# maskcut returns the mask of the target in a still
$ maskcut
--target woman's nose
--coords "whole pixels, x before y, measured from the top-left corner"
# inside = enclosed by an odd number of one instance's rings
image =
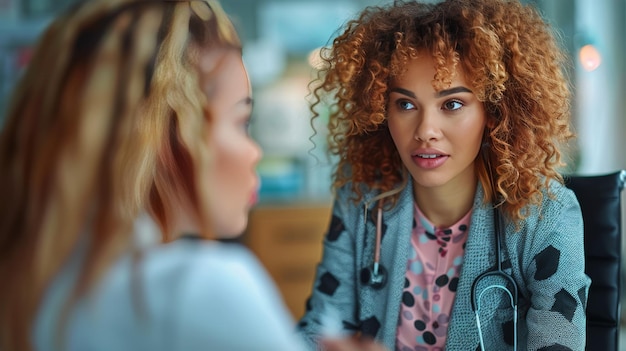
[[[437,113],[432,111],[422,111],[419,119],[415,128],[414,135],[414,139],[418,141],[424,142],[436,140],[441,137],[441,130],[438,121]]]
[[[256,166],[262,158],[263,152],[260,146],[255,141],[251,141],[252,158],[254,166]]]

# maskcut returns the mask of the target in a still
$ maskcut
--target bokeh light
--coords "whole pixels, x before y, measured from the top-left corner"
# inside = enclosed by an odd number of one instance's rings
[[[601,55],[600,54],[596,47],[590,44],[587,44],[580,48],[579,55],[579,59],[582,66],[586,71],[593,71],[597,69],[600,65],[602,61]]]

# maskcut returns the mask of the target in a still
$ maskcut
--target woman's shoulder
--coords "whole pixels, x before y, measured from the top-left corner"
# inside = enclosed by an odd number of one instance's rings
[[[555,230],[561,231],[565,230],[574,233],[582,232],[582,214],[580,205],[574,192],[561,182],[557,180],[551,180],[548,186],[542,190],[542,198],[541,203],[534,205],[530,205],[526,209],[525,218],[522,222],[522,227],[525,227],[528,231],[549,233]]]
[[[135,297],[139,296],[138,300],[151,314],[158,316],[172,309],[168,306],[192,304],[207,308],[217,300],[229,297],[236,298],[235,293],[241,294],[251,289],[273,290],[271,281],[261,264],[251,252],[242,245],[234,243],[223,243],[198,239],[180,239],[171,243],[144,248],[140,252],[127,254],[119,258],[102,277],[91,294],[87,298],[92,306],[105,306],[130,305]]]
[[[168,306],[175,304],[176,308],[172,317],[178,320],[180,340],[179,349],[199,349],[203,345],[212,345],[219,349],[246,350],[257,346],[261,349],[301,349],[300,341],[293,332],[294,323],[273,280],[253,253],[241,244],[214,242],[197,239],[183,239],[154,252],[155,256],[161,256],[160,260],[166,262],[170,258],[173,262],[174,272],[179,271],[171,281],[168,274],[161,275],[157,273],[151,278],[155,281],[162,279],[164,284],[175,284],[176,294],[166,297]]]
[[[561,211],[565,208],[574,207],[579,208],[579,204],[576,196],[574,192],[566,186],[563,182],[554,179],[549,181],[549,186],[543,190],[542,211],[543,212],[551,210]]]
[[[194,307],[203,311],[205,318],[219,301],[234,301],[238,298],[234,293],[256,288],[264,278],[249,279],[258,276],[263,277],[260,266],[251,253],[238,245],[186,239],[163,245],[149,245],[135,252],[129,252],[121,256],[106,270],[91,290],[73,305],[65,334],[69,350],[90,349],[95,350],[168,349],[168,335],[160,335],[159,330],[172,330],[181,325],[187,325],[190,319],[184,312]],[[57,330],[54,326],[61,320],[65,303],[72,293],[72,288],[78,280],[79,269],[82,265],[83,251],[78,251],[57,276],[48,289],[39,310],[33,336],[38,349],[49,349],[46,345],[53,343]],[[211,328],[205,328],[205,332],[209,332]]]
[[[229,285],[254,284],[267,278],[267,274],[258,260],[246,247],[238,243],[228,243],[191,238],[183,238],[165,245],[160,245],[145,252],[141,264],[146,284],[168,285],[173,281],[178,281],[184,286],[193,286],[196,281],[198,284],[213,285],[218,282],[224,287]],[[212,292],[219,292],[221,289],[212,289]],[[208,284],[204,282],[213,282]]]
[[[268,347],[262,349],[290,349],[299,350],[299,340],[292,334],[293,322],[272,280],[256,257],[244,245],[186,238],[163,245],[157,245],[145,248],[138,254],[123,255],[112,265],[92,291],[74,308],[67,333],[72,345],[69,349],[119,350],[142,349],[164,350],[169,349],[202,349],[210,345],[220,349],[243,350],[254,349],[255,342]],[[60,315],[57,309],[40,316],[41,332],[37,337],[38,343],[45,344],[51,340],[51,322],[58,319]],[[237,336],[245,336],[238,341]]]
[[[189,261],[203,261],[204,264],[221,265],[227,266],[236,263],[254,261],[254,255],[243,245],[237,242],[224,242],[204,239],[192,236],[186,236],[167,244],[157,245],[145,251],[143,254],[148,262],[156,261],[160,263],[183,264]]]
[[[236,242],[223,242],[211,240],[203,240],[198,236],[186,235],[176,240],[166,244],[160,244],[160,231],[154,220],[148,214],[143,214],[136,219],[134,225],[133,238],[136,248],[135,263],[141,266],[143,273],[154,279],[167,277],[172,272],[176,272],[182,269],[186,270],[193,269],[195,264],[199,264],[204,267],[215,267],[227,270],[234,269],[241,269],[242,264],[251,267],[257,267],[258,263],[254,255],[244,246]],[[123,273],[127,272],[128,260],[132,260],[133,254],[129,254],[117,262],[117,269]],[[201,270],[196,274],[211,274],[211,270]]]

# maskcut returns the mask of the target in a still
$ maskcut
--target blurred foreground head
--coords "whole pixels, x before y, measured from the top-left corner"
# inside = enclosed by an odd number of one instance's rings
[[[212,236],[206,213],[208,205],[207,186],[212,151],[207,147],[207,132],[211,127],[211,118],[206,91],[211,91],[211,70],[215,70],[220,57],[233,50],[241,52],[240,42],[232,24],[216,1],[95,0],[81,3],[60,16],[42,36],[32,61],[13,94],[5,125],[0,135],[0,276],[5,287],[0,294],[0,350],[28,350],[29,329],[45,286],[58,270],[77,243],[87,246],[87,258],[77,290],[77,294],[89,286],[108,262],[128,244],[134,220],[142,211],[152,213],[167,240],[171,199],[187,203],[201,227],[201,236]],[[205,80],[200,82],[198,72],[201,61]]]

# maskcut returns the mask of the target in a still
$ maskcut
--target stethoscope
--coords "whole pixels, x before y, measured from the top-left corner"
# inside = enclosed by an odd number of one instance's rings
[[[476,277],[472,284],[471,293],[471,308],[475,315],[479,336],[481,351],[485,351],[484,341],[481,327],[480,314],[480,302],[485,292],[494,289],[498,289],[502,290],[509,296],[511,305],[513,309],[513,336],[514,350],[517,350],[518,288],[516,283],[512,276],[503,271],[502,266],[502,236],[503,220],[497,207],[494,207],[493,215],[494,217],[494,224],[496,260],[495,266]],[[365,273],[368,277],[362,277],[370,287],[377,290],[381,289],[386,285],[387,279],[387,271],[380,262],[381,243],[382,235],[382,205],[380,201],[377,207],[376,230],[376,234],[373,263],[366,269]],[[477,295],[477,288],[479,283],[490,277],[500,277],[510,284],[493,284],[488,286]],[[389,192],[376,197],[369,202],[365,204],[365,222],[367,222],[367,214],[368,204],[383,197],[390,196]]]
[[[380,263],[380,259],[382,235],[382,222],[383,198],[394,195],[402,191],[406,186],[408,182],[408,177],[404,177],[402,184],[396,188],[378,195],[364,203],[364,228],[367,228],[368,208],[371,203],[377,202],[376,234],[375,243],[373,263],[361,273],[361,278],[362,282],[376,290],[382,289],[386,285],[387,279],[387,271],[384,266]]]
[[[503,291],[509,296],[512,309],[513,309],[513,344],[514,350],[517,350],[517,328],[518,312],[517,308],[518,304],[518,287],[513,277],[502,270],[502,232],[503,224],[502,217],[497,207],[494,207],[493,213],[494,219],[495,244],[496,258],[496,263],[494,267],[476,277],[472,284],[471,293],[471,306],[475,316],[479,336],[481,351],[485,351],[485,346],[481,327],[480,316],[480,303],[481,299],[486,292],[492,289],[498,289]],[[491,284],[484,289],[476,296],[478,284],[489,277],[498,277],[503,279],[509,284]]]

